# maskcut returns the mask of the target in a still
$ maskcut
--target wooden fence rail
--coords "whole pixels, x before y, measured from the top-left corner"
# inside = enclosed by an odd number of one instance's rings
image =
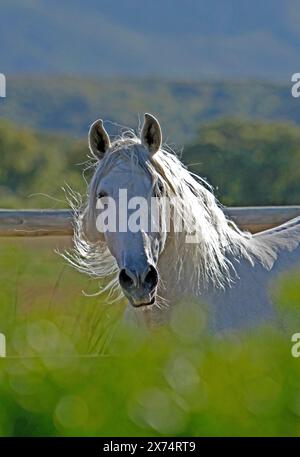
[[[73,232],[72,225],[72,212],[69,210],[0,210],[0,236],[12,236],[16,237],[37,236],[71,236]],[[300,206],[277,206],[273,207],[236,207],[226,208],[225,212],[228,217],[236,222],[239,227],[244,230],[248,230],[253,233],[277,226],[291,219],[300,215]]]

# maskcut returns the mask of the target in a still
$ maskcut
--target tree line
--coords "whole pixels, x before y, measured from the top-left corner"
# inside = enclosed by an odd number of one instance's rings
[[[200,126],[194,139],[185,146],[181,158],[191,171],[198,174],[212,184],[217,198],[226,205],[277,205],[300,204],[300,129],[292,123],[266,122],[224,118]],[[41,133],[21,127],[6,120],[0,120],[0,208],[59,208],[67,206],[63,189],[67,185],[82,193],[86,192],[86,184],[82,174],[84,163],[88,155],[87,140],[64,135]]]

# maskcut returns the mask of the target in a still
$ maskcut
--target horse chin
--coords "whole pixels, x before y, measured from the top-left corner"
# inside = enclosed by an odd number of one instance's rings
[[[156,298],[154,295],[153,297],[149,302],[141,303],[135,303],[131,300],[130,299],[130,304],[135,308],[145,309],[146,308],[153,306],[155,304]]]
[[[141,300],[137,301],[131,296],[128,294],[124,293],[129,303],[133,308],[137,309],[141,309],[141,310],[145,309],[150,308],[155,305],[156,301],[156,290],[152,295],[151,299],[148,302],[147,299],[145,301]]]

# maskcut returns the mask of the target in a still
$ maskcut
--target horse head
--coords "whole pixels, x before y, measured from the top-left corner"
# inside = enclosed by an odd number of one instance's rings
[[[101,120],[94,121],[89,132],[89,145],[91,153],[98,161],[89,189],[89,200],[87,214],[87,236],[105,243],[118,266],[118,280],[124,294],[134,307],[142,307],[155,304],[159,278],[157,263],[166,242],[166,231],[159,229],[157,223],[159,201],[164,192],[165,181],[155,166],[155,156],[159,155],[162,141],[161,128],[156,118],[146,113],[140,137],[128,137],[111,142]]]

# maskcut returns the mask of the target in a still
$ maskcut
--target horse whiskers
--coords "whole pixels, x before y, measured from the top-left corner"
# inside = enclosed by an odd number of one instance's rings
[[[169,308],[169,302],[164,298],[157,294],[155,303],[156,304],[152,305],[160,310],[167,309]]]
[[[162,279],[160,275],[159,274],[158,283],[158,287],[157,285],[158,290],[166,290],[166,282]]]

